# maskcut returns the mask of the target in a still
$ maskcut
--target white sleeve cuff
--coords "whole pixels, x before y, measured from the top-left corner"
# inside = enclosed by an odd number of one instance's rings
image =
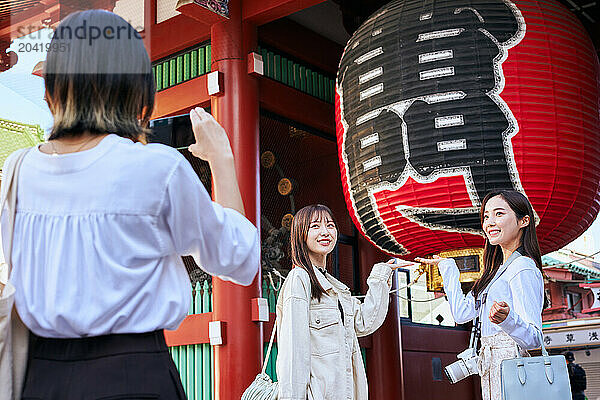
[[[389,281],[393,271],[390,264],[384,263],[378,263],[373,266],[369,279],[375,279],[381,281],[387,282]]]
[[[498,324],[497,325],[505,332],[510,335],[514,332],[517,327],[517,317],[518,317],[514,310],[511,308],[508,315],[504,321]]]

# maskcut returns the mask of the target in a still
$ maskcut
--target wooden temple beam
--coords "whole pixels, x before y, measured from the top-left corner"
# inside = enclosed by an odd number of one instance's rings
[[[308,126],[335,137],[335,116],[333,104],[328,103],[268,78],[262,77],[259,80],[259,85],[260,103],[261,107],[280,116]]]
[[[152,39],[151,34],[153,26],[156,20],[156,12],[157,14],[156,6],[157,0],[143,0],[144,20],[144,30],[139,34],[142,36],[146,50],[152,62],[153,59],[151,53],[151,49]]]
[[[207,80],[207,75],[203,75],[188,81],[160,91],[156,93],[155,104],[154,111],[152,115],[152,119],[159,118],[186,113],[194,107],[199,106],[205,108],[210,106],[210,96],[208,95]]]
[[[188,48],[196,44],[210,39],[210,26],[201,23],[185,15],[178,15],[159,24],[153,23],[150,27],[150,47],[148,51],[153,62]]]
[[[210,10],[195,0],[178,0],[176,6],[176,10],[183,14],[188,16],[198,21],[203,24],[211,26],[216,23],[226,21],[227,17],[221,15],[215,12]]]
[[[180,325],[177,330],[172,331],[168,330],[164,330],[165,339],[168,346],[176,346],[205,343],[209,343],[209,331],[208,326],[210,321],[212,321],[212,312],[188,315]]]
[[[259,26],[302,10],[323,2],[325,0],[243,0],[242,19],[246,22]]]
[[[0,37],[10,37],[12,40],[29,34],[45,27],[44,20],[50,20],[50,26],[54,26],[60,22],[60,19],[65,17],[72,12],[96,8],[100,9],[113,10],[117,0],[90,0],[85,3],[85,7],[79,7],[78,4],[68,5],[59,3],[58,0],[40,0],[37,5],[19,12],[7,20],[0,22]]]
[[[335,137],[335,130],[334,109],[333,105],[268,78],[260,76],[259,83],[260,106],[264,109],[286,118],[308,126]],[[187,113],[192,108],[197,106],[206,107],[210,106],[210,98],[207,87],[207,74],[202,76],[160,91],[156,95],[155,106],[152,119]]]
[[[43,2],[33,7],[15,14],[15,15],[7,20],[0,23],[0,37],[6,37],[12,40],[43,28],[43,21],[56,16],[59,8],[59,4],[53,4],[57,1],[54,0],[54,3],[47,4]],[[57,22],[53,20],[52,23]]]
[[[333,75],[336,75],[338,66],[343,50],[342,46],[324,37],[289,19],[282,19],[260,26],[258,29],[259,41],[280,51],[290,55],[300,60],[304,60],[309,64]]]

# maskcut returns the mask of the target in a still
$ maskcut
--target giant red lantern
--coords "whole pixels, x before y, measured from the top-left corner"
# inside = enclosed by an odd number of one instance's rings
[[[439,252],[443,250],[483,246],[478,211],[483,196],[492,189],[515,189],[527,195],[539,217],[538,234],[543,253],[560,248],[581,234],[592,223],[600,208],[600,125],[599,116],[600,70],[592,43],[577,18],[555,0],[435,0],[396,0],[383,7],[362,24],[349,41],[341,59],[336,88],[336,123],[342,182],[349,211],[357,227],[371,242],[388,253],[415,256]]]

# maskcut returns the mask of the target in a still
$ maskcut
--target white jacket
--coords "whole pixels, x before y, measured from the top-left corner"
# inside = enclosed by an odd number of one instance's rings
[[[277,340],[278,346],[277,369],[277,377],[279,384],[279,400],[368,400],[367,380],[357,337],[369,335],[381,326],[386,316],[389,302],[389,294],[392,270],[388,264],[380,263],[374,266],[367,282],[369,289],[363,302],[352,297],[349,288],[329,274],[324,275],[315,267],[315,271],[318,281],[326,292],[320,302],[311,298],[311,285],[308,273],[303,268],[293,268],[284,284],[277,303]],[[338,298],[344,311],[344,324],[342,321]]]
[[[522,256],[515,259],[492,285],[488,288],[487,299],[482,309],[481,326],[482,337],[491,336],[503,331],[507,333],[523,350],[534,349],[541,346],[542,316],[544,297],[544,282],[540,271],[533,260],[528,257]],[[456,322],[460,324],[473,320],[477,315],[474,298],[471,291],[465,295],[461,288],[459,280],[459,271],[454,259],[443,259],[439,264],[439,270],[444,282],[444,287],[450,306],[451,312]],[[489,318],[489,313],[494,301],[504,301],[509,305],[510,311],[506,319],[500,324],[492,323]]]

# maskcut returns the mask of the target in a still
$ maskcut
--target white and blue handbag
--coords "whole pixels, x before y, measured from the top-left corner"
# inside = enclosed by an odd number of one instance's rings
[[[561,355],[549,356],[544,344],[543,340],[540,336],[541,342],[542,355],[534,357],[519,357],[512,359],[503,360],[501,364],[501,376],[502,400],[518,400],[533,399],[556,400],[571,400],[571,390],[565,357]]]
[[[270,377],[266,373],[266,368],[270,358],[270,355],[274,339],[277,326],[277,320],[273,327],[270,340],[262,368],[261,373],[257,375],[255,379],[242,395],[241,400],[278,400],[278,382],[273,382]]]

